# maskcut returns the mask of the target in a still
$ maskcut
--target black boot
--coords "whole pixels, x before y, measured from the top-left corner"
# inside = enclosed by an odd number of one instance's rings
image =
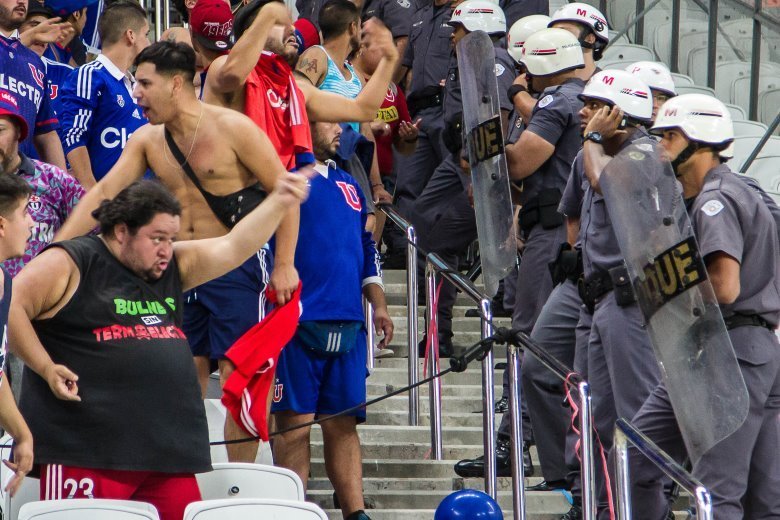
[[[347,515],[346,520],[370,520],[370,517],[363,510],[358,510],[358,511],[351,513],[348,517]]]
[[[496,466],[497,476],[502,477],[511,477],[511,445],[509,439],[499,436],[496,440]],[[484,457],[482,456],[473,459],[465,459],[460,461],[455,465],[454,470],[456,474],[464,478],[479,477],[484,477]],[[528,446],[524,442],[523,449],[523,455],[524,473],[526,477],[534,475],[534,467],[532,463]]]

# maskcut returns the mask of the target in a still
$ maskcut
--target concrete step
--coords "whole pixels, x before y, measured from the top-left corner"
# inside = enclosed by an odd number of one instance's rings
[[[363,478],[363,490],[369,492],[396,491],[413,490],[422,491],[426,490],[433,491],[454,491],[466,488],[484,490],[484,479],[464,479],[460,477],[454,476],[450,478],[446,477],[438,478]],[[313,490],[334,490],[328,478],[311,478],[308,483],[308,489]],[[511,491],[511,478],[501,477],[498,481],[498,489],[502,491]],[[542,481],[542,477],[531,477],[526,479],[526,485],[536,485]]]
[[[474,397],[454,396],[442,396],[442,409],[443,413],[454,410],[471,413],[481,412],[482,406],[481,391],[474,392]],[[408,411],[408,399],[406,395],[400,395],[398,396],[389,398],[372,405],[371,408],[374,412],[404,412]],[[420,399],[420,413],[427,415],[430,413],[430,399]]]
[[[430,443],[430,428],[426,426],[417,426],[413,427],[404,425],[400,426],[371,424],[362,424],[357,427],[361,442],[372,443],[399,443],[403,442],[414,443]],[[482,426],[472,427],[444,426],[442,431],[443,445],[480,445],[483,441]],[[312,442],[322,442],[322,436],[320,426],[313,426],[311,433]]]
[[[441,386],[441,396],[462,396],[471,397],[478,396],[481,398],[481,385],[465,385],[447,384]],[[371,377],[367,381],[367,391],[370,398],[381,396],[406,386],[406,383],[399,385],[388,384],[381,382],[375,382]],[[501,380],[497,379],[497,383],[494,387],[494,393],[497,399],[500,397],[502,389]],[[418,387],[420,396],[427,398],[429,391],[429,384]],[[404,399],[408,399],[407,393],[400,394]]]
[[[430,442],[420,443],[412,443],[406,442],[396,443],[378,442],[374,443],[360,442],[363,459],[375,459],[380,461],[386,459],[423,460],[428,457],[431,450]],[[443,456],[445,460],[455,461],[467,458],[473,458],[482,454],[483,450],[482,445],[443,445]],[[311,442],[312,457],[322,458],[324,455],[323,442]]]
[[[388,490],[374,493],[368,491],[363,495],[368,509],[435,509],[442,500],[453,491],[447,490],[411,491],[407,490],[393,491]],[[526,512],[534,518],[555,518],[567,512],[571,505],[562,493],[538,492],[527,492]],[[332,491],[326,490],[310,490],[307,499],[325,508],[333,508]],[[498,491],[498,505],[505,511],[512,511],[512,497],[510,491]]]
[[[399,388],[408,384],[408,369],[404,368],[383,368],[379,367],[374,369],[368,381],[372,383],[380,383],[396,385]],[[481,387],[481,370],[478,363],[469,367],[465,372],[459,373],[449,373],[441,377],[443,387],[448,384],[459,385],[473,385],[476,387]],[[495,382],[500,382],[503,376],[503,372],[494,370],[494,374]],[[443,370],[449,366],[448,360],[440,360],[440,369]],[[420,370],[420,380],[424,376]]]
[[[446,427],[449,426],[461,426],[480,427],[482,424],[482,415],[474,413],[455,412],[442,409],[442,425]],[[394,425],[403,426],[408,424],[408,411],[373,411],[369,408],[367,416],[367,422],[380,425]],[[421,413],[420,418],[420,424],[425,425],[430,425],[430,416]],[[495,428],[498,428],[501,418],[500,414],[495,420]]]
[[[369,510],[371,520],[433,520],[435,512],[434,509],[425,510],[405,509],[399,509],[395,510]],[[330,520],[342,520],[343,516],[341,510],[329,509],[324,509]]]

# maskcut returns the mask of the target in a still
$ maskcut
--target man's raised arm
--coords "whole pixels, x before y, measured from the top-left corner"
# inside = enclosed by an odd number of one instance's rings
[[[243,85],[257,63],[261,54],[265,47],[267,39],[271,30],[276,24],[291,24],[289,11],[283,2],[272,1],[262,7],[251,24],[239,38],[230,52],[227,56],[218,58],[210,66],[206,79],[206,85],[204,91],[204,101],[210,102],[210,96],[218,94],[227,94],[235,92]]]
[[[398,60],[398,52],[394,44],[391,33],[379,20],[372,18],[364,23],[362,31],[363,45],[369,48],[377,45],[383,54],[375,72],[355,99],[349,99],[336,94],[319,90],[304,76],[297,73],[297,83],[306,97],[306,107],[310,121],[335,122],[369,122],[374,120],[377,112],[384,99]]]
[[[153,130],[152,125],[145,125],[137,130],[129,140],[118,161],[108,173],[90,190],[83,197],[55,236],[54,241],[66,240],[86,234],[92,230],[98,224],[91,214],[100,204],[104,199],[111,199],[123,189],[142,177],[148,168],[143,141]]]

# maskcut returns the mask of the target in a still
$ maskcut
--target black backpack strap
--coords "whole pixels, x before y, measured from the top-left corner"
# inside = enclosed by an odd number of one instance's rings
[[[204,196],[208,202],[210,194],[204,189],[192,168],[187,161],[187,159],[183,154],[176,144],[171,134],[167,128],[165,128],[164,133],[165,139],[176,161],[196,187]]]

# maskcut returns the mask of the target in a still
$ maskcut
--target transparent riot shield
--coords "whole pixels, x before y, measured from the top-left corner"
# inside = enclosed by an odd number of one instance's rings
[[[487,294],[493,297],[497,292],[498,284],[513,268],[517,260],[514,222],[511,203],[508,172],[504,151],[504,139],[500,114],[499,96],[495,70],[495,57],[493,43],[484,31],[475,31],[463,38],[458,44],[457,50],[463,109],[463,126],[470,163],[483,280]]]
[[[649,138],[636,141],[612,159],[601,174],[600,183],[612,224],[622,251],[637,299],[647,324],[648,330],[689,455],[694,463],[717,443],[731,434],[744,422],[748,411],[748,394],[712,287],[709,281],[683,200],[681,188],[669,163],[660,160],[653,141]]]
[[[694,464],[717,443],[731,434],[744,422],[748,411],[748,393],[713,290],[708,278],[682,197],[682,190],[669,163],[660,160],[653,141],[649,138],[636,141],[613,158],[603,171],[599,182],[639,305],[647,323],[647,327],[689,455]]]

